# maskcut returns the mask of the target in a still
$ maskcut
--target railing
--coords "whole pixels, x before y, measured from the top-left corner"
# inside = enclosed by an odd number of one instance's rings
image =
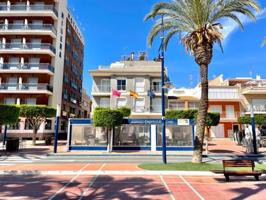
[[[0,64],[0,69],[7,70],[48,70],[54,73],[54,67],[47,63],[41,63],[37,64],[39,63],[34,64],[28,63],[20,64],[22,63],[13,63],[15,64],[9,63],[5,63],[7,64]]]
[[[3,83],[1,84],[0,85],[0,90],[13,91],[34,91],[43,90],[47,90],[51,92],[53,92],[53,87],[51,85],[44,83],[33,84],[29,83],[17,84]]]
[[[93,92],[111,92],[111,86],[109,85],[94,85],[93,90]]]
[[[56,30],[54,26],[51,24],[0,24],[0,30],[50,30],[56,34]]]
[[[9,5],[11,6],[5,5],[1,5],[0,8],[0,12],[3,11],[53,11],[56,16],[58,16],[58,12],[55,7],[56,6],[50,5]]]
[[[4,43],[0,45],[0,50],[3,49],[33,49],[35,49],[50,50],[54,53],[55,53],[55,49],[52,44],[46,43]]]
[[[231,91],[225,92],[215,92],[209,91],[209,99],[220,99],[218,100],[223,99],[238,99],[240,98],[238,92],[229,92]]]

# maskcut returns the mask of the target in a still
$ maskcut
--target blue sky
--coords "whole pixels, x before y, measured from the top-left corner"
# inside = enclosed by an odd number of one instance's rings
[[[122,55],[126,55],[133,51],[147,51],[150,59],[154,58],[158,55],[159,39],[156,40],[152,48],[148,48],[146,39],[149,31],[152,25],[152,21],[148,22],[143,21],[144,16],[149,12],[153,4],[160,1],[158,0],[69,0],[69,6],[80,26],[85,38],[85,49],[83,85],[86,89],[88,94],[90,94],[92,81],[88,71],[92,69],[96,69],[99,65],[110,65],[111,62],[119,61]],[[259,74],[266,79],[266,46],[261,49],[261,41],[266,35],[266,12],[264,9],[256,22],[251,22],[244,18],[245,26],[245,32],[241,31],[232,21],[224,21],[224,32],[227,37],[224,42],[224,53],[222,53],[218,47],[214,47],[214,55],[212,63],[209,67],[209,77],[210,79],[218,75],[223,74],[225,78],[255,76]],[[199,81],[199,71],[198,67],[195,63],[193,57],[186,53],[177,36],[171,42],[166,53],[166,62],[171,80],[176,87],[194,87]],[[261,6],[265,9],[266,5],[265,0],[260,0]]]

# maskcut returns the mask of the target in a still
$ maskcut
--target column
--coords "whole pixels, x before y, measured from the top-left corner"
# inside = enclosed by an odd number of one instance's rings
[[[2,40],[2,48],[5,49],[6,45],[6,38],[3,37]]]
[[[156,147],[157,143],[156,145],[157,141],[156,140],[157,138],[156,131],[157,133],[156,128],[157,128],[156,125],[151,125],[151,130],[150,128],[151,132],[151,135],[150,133],[151,137],[150,139],[151,143],[151,150],[152,152],[156,152]]]
[[[7,9],[9,12],[11,4],[9,0],[7,2]]]
[[[28,19],[25,19],[24,22],[24,27],[27,28],[28,28]]]
[[[25,48],[26,46],[26,38],[23,37],[22,42],[22,47]]]
[[[24,57],[21,57],[20,66],[22,69],[24,65]]]
[[[20,98],[17,98],[17,100],[16,104],[19,105],[21,104],[21,102]]]
[[[31,1],[27,0],[26,5],[26,9],[29,10],[30,10],[30,2]]]
[[[8,19],[6,19],[4,20],[5,28],[6,29],[8,29]]]
[[[22,86],[22,77],[19,77],[19,90],[21,90]]]
[[[0,57],[0,69],[4,68],[3,67],[4,62],[3,57]]]

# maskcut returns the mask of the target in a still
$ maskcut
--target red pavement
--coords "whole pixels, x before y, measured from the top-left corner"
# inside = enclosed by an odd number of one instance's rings
[[[74,199],[107,200],[112,199],[131,200],[146,200],[150,199],[155,200],[162,200],[167,199],[171,200],[178,199],[186,199],[190,200],[199,199],[219,200],[230,199],[253,199],[259,200],[265,199],[266,191],[266,181],[256,182],[250,179],[243,180],[235,179],[232,182],[226,183],[223,177],[214,177],[202,176],[198,177],[188,176],[166,175],[161,176],[159,175],[110,175],[78,175],[71,175],[44,176],[39,175],[19,176],[1,176],[0,187],[0,200],[13,199],[22,199],[29,200],[36,199],[40,200],[44,199],[55,200]]]

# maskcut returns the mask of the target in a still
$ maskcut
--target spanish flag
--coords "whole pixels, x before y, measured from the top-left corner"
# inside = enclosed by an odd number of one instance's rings
[[[130,96],[131,96],[135,98],[139,98],[139,97],[138,93],[134,92],[135,91],[130,90]]]

